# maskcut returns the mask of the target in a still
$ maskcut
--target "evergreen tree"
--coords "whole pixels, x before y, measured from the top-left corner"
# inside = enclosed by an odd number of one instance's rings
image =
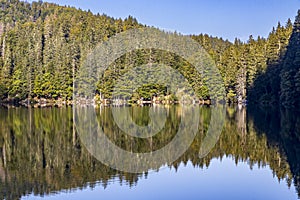
[[[283,105],[287,107],[294,107],[298,105],[299,105],[299,93],[297,90],[297,88],[299,84],[299,76],[298,72],[300,68],[300,11],[299,9],[294,25],[292,34],[290,40],[290,42],[287,48],[287,51],[280,76],[281,77],[280,92],[280,100]]]
[[[0,101],[18,101],[26,99],[37,99],[42,98],[67,100],[72,99],[74,77],[76,77],[81,65],[88,55],[99,43],[107,40],[112,36],[123,31],[134,28],[142,27],[133,16],[128,16],[125,20],[112,18],[105,15],[101,15],[72,8],[60,6],[50,3],[37,2],[29,3],[17,0],[11,1],[0,0],[1,13],[0,14]],[[213,37],[206,34],[193,35],[189,36],[198,42],[208,53],[216,64],[223,78],[228,102],[242,102],[247,99],[251,103],[258,103],[275,104],[280,102],[286,106],[297,106],[299,102],[299,64],[300,60],[299,39],[299,13],[293,26],[290,18],[284,27],[279,22],[266,39],[259,37],[255,40],[251,35],[246,43],[237,39],[232,43],[221,38]],[[105,72],[103,78],[99,81],[96,92],[106,98],[110,98],[117,79],[134,67],[149,63],[154,64],[164,64],[170,66],[179,71],[187,78],[200,99],[211,99],[210,92],[214,93],[218,91],[208,91],[205,80],[190,64],[172,53],[151,49],[144,49],[128,53],[115,61]],[[145,91],[140,90],[133,98],[148,98],[155,94],[163,96],[168,95],[168,91],[163,87],[156,85],[145,85]],[[130,90],[124,87],[119,97],[130,97]]]

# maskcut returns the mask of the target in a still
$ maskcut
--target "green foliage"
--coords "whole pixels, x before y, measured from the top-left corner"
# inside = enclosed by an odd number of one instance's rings
[[[236,101],[236,95],[233,90],[229,90],[229,92],[227,94],[227,99],[229,103],[235,103]]]
[[[299,81],[300,59],[300,9],[299,11],[295,21],[294,26],[289,45],[287,48],[287,52],[284,58],[282,69],[280,75],[281,80],[280,85],[281,92],[280,95],[280,100],[283,105],[287,107],[295,107],[300,108],[300,102]]]
[[[109,17],[105,15],[94,14],[73,8],[60,6],[55,4],[39,2],[28,3],[17,0],[11,1],[0,0],[0,7],[0,101],[21,100],[27,98],[63,99],[68,100],[72,99],[73,87],[73,80],[77,75],[78,70],[89,53],[99,44],[117,33],[142,26],[131,16],[123,20]],[[223,78],[225,89],[227,93],[227,101],[233,102],[243,102],[247,99],[251,103],[264,103],[268,104],[281,103],[287,106],[294,106],[299,105],[299,93],[297,89],[299,82],[300,51],[299,47],[300,21],[298,16],[294,24],[289,19],[284,27],[279,22],[266,39],[259,37],[255,40],[251,35],[246,43],[237,39],[232,43],[221,38],[212,37],[205,34],[189,36],[199,42],[208,53],[216,64]],[[103,78],[97,85],[97,94],[101,94],[101,98],[112,98],[112,92],[118,78],[134,67],[150,63],[165,64],[181,72],[186,78],[200,99],[210,99],[219,98],[221,90],[208,91],[205,79],[188,63],[178,56],[171,53],[152,49],[144,49],[128,53],[117,60],[105,71]],[[155,95],[160,96],[168,95],[164,88],[154,85],[140,88],[135,94],[131,94],[132,90],[124,85],[118,96],[127,99],[151,98]]]
[[[116,20],[104,15],[94,15],[90,12],[87,12],[68,7],[64,7],[49,3],[35,2],[31,4],[17,0],[13,1],[7,1],[1,0],[1,6],[0,25],[3,32],[0,36],[0,68],[1,90],[0,94],[1,100],[21,100],[27,98],[71,99],[73,92],[73,79],[86,56],[97,44],[117,33],[130,28],[136,28],[142,26],[131,16],[124,20]]]
[[[257,77],[254,81],[252,87],[248,88],[249,100],[252,103],[275,105],[282,103],[283,98],[280,98],[280,93],[284,93],[284,89],[280,86],[283,85],[282,78],[288,74],[283,75],[284,63],[288,53],[288,49],[291,45],[292,33],[293,28],[289,19],[285,27],[278,23],[277,29],[273,28],[273,29],[265,43],[265,58],[266,62],[261,69],[257,74]],[[285,84],[290,85],[287,82],[283,84]]]

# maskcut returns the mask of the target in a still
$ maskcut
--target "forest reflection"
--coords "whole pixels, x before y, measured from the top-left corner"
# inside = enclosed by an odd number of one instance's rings
[[[106,188],[110,181],[118,179],[120,183],[132,186],[138,183],[139,178],[148,176],[148,172],[141,174],[132,174],[118,171],[104,165],[91,156],[81,141],[74,127],[72,108],[63,108],[28,109],[24,108],[0,109],[0,199],[16,199],[28,194],[44,195],[55,192],[77,188],[94,187],[99,184]],[[226,119],[223,131],[214,147],[206,157],[199,159],[199,149],[206,135],[211,115],[211,107],[199,107],[200,119],[198,133],[189,149],[177,160],[169,166],[177,169],[183,163],[191,162],[193,166],[202,168],[209,167],[211,160],[215,158],[232,157],[236,163],[241,161],[247,162],[250,168],[257,164],[260,168],[269,165],[277,179],[287,181],[288,186],[294,183],[299,195],[300,187],[300,115],[292,111],[268,109],[226,107]],[[120,130],[114,122],[110,107],[96,109],[97,118],[103,127],[108,138],[120,147],[132,152],[147,152],[159,149],[170,142],[175,135],[181,120],[180,112],[181,106],[166,106],[168,116],[163,131],[153,137],[141,139],[128,136]],[[142,107],[134,106],[129,108],[133,119],[138,125],[146,125],[150,122],[148,116],[150,107],[146,106]]]

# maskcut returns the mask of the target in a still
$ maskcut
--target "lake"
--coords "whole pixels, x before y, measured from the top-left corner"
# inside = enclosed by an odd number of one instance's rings
[[[39,109],[17,108],[0,108],[0,199],[7,199],[274,199],[298,199],[300,192],[300,114],[286,110],[235,107],[222,108],[221,112],[205,106],[149,106],[82,108],[75,109],[69,108],[47,108]],[[105,144],[100,143],[104,138],[110,140],[114,145],[136,157],[124,157],[117,155]],[[159,152],[157,159],[151,161],[142,155],[154,156],[155,152]],[[213,118],[221,118],[224,113],[224,120],[217,124]],[[174,144],[175,148],[165,149],[170,144]],[[222,127],[220,132],[215,130],[221,123]],[[140,127],[147,127],[145,132],[141,131]],[[106,136],[100,136],[99,129]],[[99,125],[94,125],[91,120]],[[186,143],[186,149],[182,147]],[[184,150],[182,155],[180,149]]]

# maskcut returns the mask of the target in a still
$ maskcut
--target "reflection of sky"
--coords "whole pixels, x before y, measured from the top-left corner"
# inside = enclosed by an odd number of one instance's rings
[[[257,165],[254,166],[252,171],[247,163],[240,163],[236,166],[234,161],[230,158],[223,158],[222,161],[214,158],[207,169],[193,168],[190,162],[185,168],[182,164],[176,174],[175,169],[164,168],[157,173],[153,172],[149,173],[148,178],[144,178],[139,180],[136,186],[130,187],[126,185],[121,186],[118,181],[111,183],[105,190],[102,186],[98,186],[93,189],[88,188],[84,190],[78,190],[71,193],[64,193],[43,197],[46,199],[104,199],[124,199],[128,200],[141,199],[145,200],[148,199],[220,199],[240,199],[247,200],[258,199],[287,200],[298,199],[294,185],[289,189],[285,180],[279,183],[277,178],[273,176],[272,172],[269,167],[258,169]],[[29,196],[23,199],[40,199],[40,197]]]

